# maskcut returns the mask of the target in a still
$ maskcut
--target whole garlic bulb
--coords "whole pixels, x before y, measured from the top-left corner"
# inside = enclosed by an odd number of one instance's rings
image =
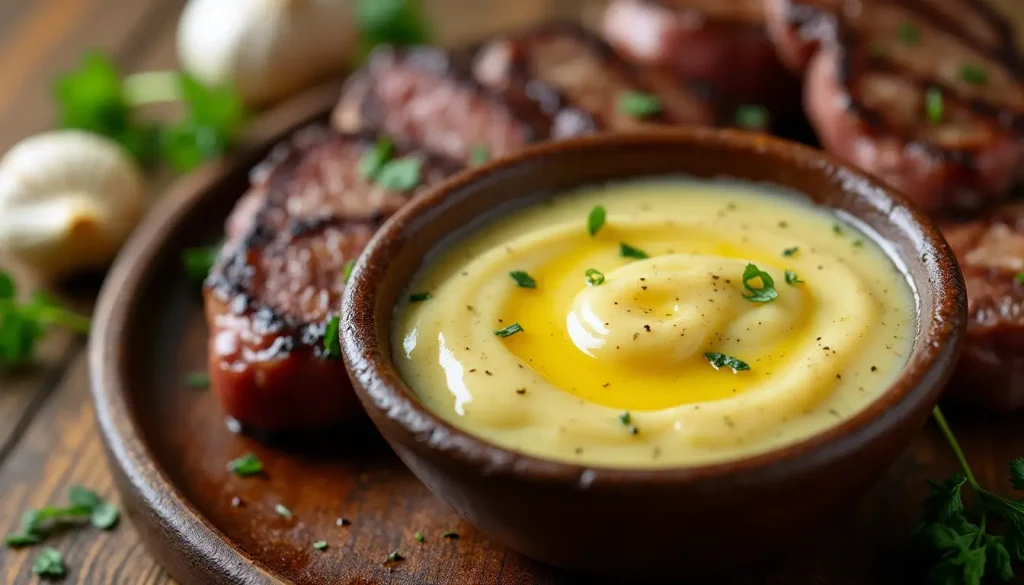
[[[256,107],[272,103],[303,89],[350,64],[357,39],[349,0],[189,0],[179,23],[177,38],[178,57],[183,69],[205,84],[215,86],[232,83],[247,106]]]
[[[45,277],[56,278],[87,268],[101,267],[110,262],[141,218],[146,206],[144,177],[134,161],[116,142],[95,134],[78,130],[58,130],[37,135],[17,143],[0,161],[0,248]]]

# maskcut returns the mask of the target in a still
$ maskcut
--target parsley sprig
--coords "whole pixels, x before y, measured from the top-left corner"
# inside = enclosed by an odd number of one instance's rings
[[[120,514],[116,506],[103,500],[98,494],[81,486],[71,486],[68,495],[69,504],[63,507],[51,506],[30,510],[23,515],[19,532],[5,537],[5,545],[12,547],[30,546],[41,542],[61,526],[81,524],[87,521],[97,528],[104,530],[111,529],[117,524]]]
[[[937,560],[928,575],[929,581],[946,585],[980,585],[987,575],[995,576],[1006,582],[1014,576],[1012,561],[1024,562],[1024,501],[1003,497],[984,488],[978,483],[957,440],[939,407],[933,409],[933,417],[953,451],[964,474],[957,474],[941,483],[930,481],[932,494],[925,503],[926,511],[922,522],[915,530],[915,535],[934,550]],[[1024,459],[1018,458],[1009,463],[1012,484],[1015,490],[1024,490]],[[966,486],[974,495],[969,504],[964,503],[963,491]],[[1003,527],[1003,534],[995,534],[995,526]]]
[[[17,296],[17,288],[14,278],[8,273],[0,269],[0,370],[24,364],[30,360],[38,342],[50,326],[64,327],[80,334],[88,334],[90,327],[90,319],[86,316],[78,314],[62,306],[42,293],[36,292],[28,301],[18,301]]]

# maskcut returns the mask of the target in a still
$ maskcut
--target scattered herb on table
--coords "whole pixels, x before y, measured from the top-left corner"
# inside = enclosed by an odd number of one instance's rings
[[[425,542],[425,537],[423,533],[421,532],[416,532],[414,536],[414,537],[417,541],[421,543]]]
[[[30,299],[23,301],[17,300],[17,287],[12,275],[0,269],[0,369],[10,368],[22,365],[31,360],[37,343],[50,326],[59,326],[80,334],[87,334],[90,329],[90,319],[65,308],[44,294],[37,291]]]
[[[957,440],[939,407],[934,407],[933,417],[954,453],[963,472],[941,482],[929,481],[932,493],[925,503],[926,510],[921,523],[914,531],[914,535],[933,550],[936,560],[927,577],[931,582],[954,585],[980,585],[988,574],[1008,582],[1014,575],[1012,562],[1024,562],[1024,502],[995,494],[979,484]],[[1012,487],[1016,490],[1024,490],[1024,459],[1018,458],[1009,463]],[[966,487],[974,493],[971,504],[965,504],[962,493]],[[1003,534],[995,534],[997,528],[1002,528]]]
[[[486,145],[479,144],[473,146],[470,153],[470,162],[471,166],[479,166],[489,161],[490,159],[490,152]]]
[[[769,302],[777,298],[778,294],[771,276],[766,272],[759,270],[756,265],[751,263],[746,266],[742,276],[742,281],[746,290],[752,294],[743,296],[748,300],[754,302]],[[756,287],[751,284],[755,280],[760,280],[760,287]]]
[[[341,358],[341,352],[339,332],[340,326],[340,316],[334,315],[326,324],[324,332],[324,355],[329,359],[337,359]]]
[[[536,282],[526,271],[513,271],[509,273],[511,278],[513,279],[518,287],[525,288],[536,288]]]
[[[605,275],[596,269],[591,268],[586,270],[585,275],[588,285],[593,286],[599,286],[605,282]]]
[[[68,497],[69,505],[64,507],[49,506],[27,511],[22,517],[19,532],[5,537],[5,545],[13,547],[29,546],[42,542],[48,535],[61,526],[81,524],[88,520],[91,525],[102,530],[112,529],[118,522],[120,513],[117,507],[105,501],[95,492],[77,485],[70,487]]]
[[[588,215],[587,222],[588,233],[592,236],[596,235],[600,229],[604,226],[606,219],[606,209],[602,206],[599,205],[592,208]]]
[[[785,257],[793,257],[799,251],[799,247],[790,247],[792,248],[787,248],[783,250],[782,255]]]
[[[735,125],[741,128],[752,131],[762,131],[768,127],[770,120],[770,115],[768,110],[764,106],[755,104],[740,105],[736,110],[735,119]]]
[[[660,113],[662,109],[660,99],[655,95],[647,93],[635,91],[625,91],[620,94],[618,99],[617,106],[618,111],[631,117],[639,119],[648,118],[656,115]]]
[[[326,550],[328,548],[328,544],[325,540],[321,540],[313,543],[313,548],[320,551]]]
[[[390,562],[394,562],[403,560],[405,558],[396,550],[391,553],[387,556],[386,561]]]
[[[736,358],[721,353],[713,352],[705,352],[704,356],[716,370],[726,367],[732,369],[734,373],[741,371],[751,370],[748,364]]]
[[[494,330],[494,334],[499,337],[508,337],[513,335],[524,331],[523,327],[517,322],[498,330]]]
[[[620,256],[629,258],[640,259],[645,259],[650,258],[648,254],[642,250],[633,247],[625,243],[620,243]]]
[[[69,489],[69,501],[73,507],[82,507],[88,509],[91,524],[98,529],[106,530],[115,526],[119,518],[119,509],[111,503],[104,501],[97,493],[76,484]]]
[[[227,466],[227,470],[241,477],[247,477],[257,475],[263,471],[263,463],[255,454],[250,452],[240,456],[228,462]]]
[[[796,272],[787,268],[784,273],[786,283],[790,285],[802,284],[805,282],[800,279]]]
[[[423,302],[432,298],[430,292],[421,292],[417,293],[413,293],[409,295],[409,301],[414,303]]]
[[[66,572],[66,568],[62,554],[54,548],[47,547],[43,549],[40,555],[34,562],[32,566],[32,572],[42,579],[49,580],[59,579],[65,576]]]
[[[184,384],[189,388],[199,390],[203,390],[209,388],[211,382],[210,375],[206,372],[197,371],[185,373]]]

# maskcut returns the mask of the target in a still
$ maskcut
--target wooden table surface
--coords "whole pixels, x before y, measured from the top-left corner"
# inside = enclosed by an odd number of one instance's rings
[[[50,96],[51,82],[58,73],[73,67],[87,47],[109,51],[125,72],[174,68],[174,30],[184,0],[0,0],[0,153],[21,138],[50,127],[55,113]],[[88,390],[87,367],[84,356],[86,340],[59,331],[49,334],[39,348],[37,365],[16,373],[0,373],[0,532],[16,532],[24,510],[64,502],[69,485],[82,484],[109,498],[117,499],[95,424]],[[70,572],[65,582],[99,584],[160,584],[173,582],[144,549],[129,522],[124,521],[113,531],[101,532],[91,528],[69,530],[46,541],[63,553]],[[1015,452],[1024,452],[1024,437],[1013,419],[984,420],[959,417],[954,422],[981,482],[1006,487],[1005,459]],[[933,428],[925,429],[899,464],[903,478],[911,474],[911,484],[886,480],[877,489],[910,489],[925,494],[925,477],[944,477],[955,470],[955,462]],[[456,26],[447,21],[439,24],[448,40],[458,39],[461,32],[478,36],[491,28],[535,17],[546,10],[547,0],[521,0],[505,3],[514,12],[498,24],[476,0],[438,0],[429,3],[439,10],[454,10],[464,19]],[[15,550],[0,547],[0,584],[36,583],[31,568],[39,547]],[[93,281],[54,291],[83,311],[91,310],[99,282]],[[157,178],[152,186],[155,197],[167,180]],[[18,271],[20,283],[32,283],[30,276]]]

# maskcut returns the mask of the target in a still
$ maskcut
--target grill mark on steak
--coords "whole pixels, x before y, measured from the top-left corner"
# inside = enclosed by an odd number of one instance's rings
[[[979,0],[909,0],[901,3],[888,0],[765,0],[775,20],[769,27],[783,57],[793,66],[809,66],[805,97],[807,109],[826,147],[898,186],[930,212],[974,210],[1006,195],[1011,185],[1021,176],[1020,167],[1024,159],[1024,61],[1016,36],[1024,26],[1024,4],[1002,3],[999,10]],[[929,121],[925,104],[928,91],[938,91],[942,94],[943,115],[940,124]],[[980,67],[986,75],[985,83],[973,84],[963,79],[962,67]],[[908,28],[917,40],[900,40]]]

